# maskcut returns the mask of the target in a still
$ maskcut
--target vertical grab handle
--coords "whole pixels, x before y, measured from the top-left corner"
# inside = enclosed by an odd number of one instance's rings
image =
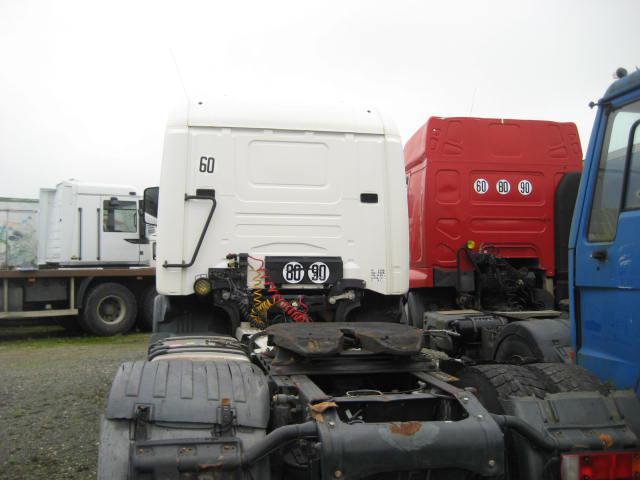
[[[97,255],[96,259],[100,261],[101,255],[101,236],[100,215],[100,208],[96,208],[97,214]]]
[[[185,195],[184,201],[187,202],[191,200],[206,200],[211,201],[211,207],[191,259],[187,264],[183,259],[181,263],[169,263],[165,261],[162,268],[186,268],[190,267],[194,264],[199,252],[205,236],[208,230],[211,220],[216,208],[217,204],[215,197],[215,191],[205,191],[197,190],[196,195]]]
[[[78,236],[79,234],[78,241],[78,260],[82,260],[82,232],[83,222],[82,215],[83,211],[81,207],[79,208],[78,209]]]

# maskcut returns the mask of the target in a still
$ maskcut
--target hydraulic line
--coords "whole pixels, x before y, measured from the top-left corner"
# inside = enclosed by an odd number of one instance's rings
[[[265,276],[265,269],[264,260],[251,257],[250,258],[261,263],[260,267],[256,269],[250,262],[249,265],[254,274],[254,278],[252,283],[251,300],[252,307],[250,313],[250,323],[252,327],[261,329],[266,328],[266,313],[273,304],[271,300],[265,298],[262,293]]]
[[[299,310],[285,299],[278,290],[274,282],[273,282],[267,277],[265,277],[265,286],[268,286],[268,291],[271,295],[274,302],[276,304],[282,309],[285,314],[296,322],[309,322],[310,319],[306,310],[306,305],[302,303],[304,310]]]
[[[275,304],[279,307],[287,317],[291,319],[295,322],[309,322],[308,307],[299,297],[299,300],[302,310],[297,308],[284,298],[273,281],[266,274],[265,264],[263,260],[250,256],[251,259],[260,262],[260,267],[256,269],[253,265],[249,264],[254,274],[254,278],[252,284],[251,301],[252,307],[250,314],[250,323],[255,328],[263,329],[268,326],[267,317],[268,312]],[[266,289],[270,296],[266,298],[262,289]]]

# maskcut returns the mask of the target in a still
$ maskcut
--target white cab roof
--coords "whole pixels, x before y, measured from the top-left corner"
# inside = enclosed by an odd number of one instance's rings
[[[354,133],[397,135],[397,129],[391,120],[372,107],[358,107],[341,104],[326,105],[270,103],[263,101],[242,101],[224,98],[220,99],[204,99],[185,103],[174,110],[169,119],[169,126],[249,128]]]
[[[59,188],[65,186],[70,186],[76,189],[77,194],[106,195],[104,196],[113,195],[139,195],[141,194],[136,187],[130,185],[110,184],[102,184],[76,181],[78,180],[67,180],[60,183],[55,187]]]

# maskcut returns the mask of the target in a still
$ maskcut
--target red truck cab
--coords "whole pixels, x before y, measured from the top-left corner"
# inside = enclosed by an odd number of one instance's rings
[[[532,308],[518,302],[522,292],[501,292],[511,283],[526,283],[539,292],[548,292],[557,299],[566,298],[567,246],[572,211],[582,167],[582,153],[576,124],[545,121],[472,118],[449,118],[431,117],[410,139],[404,148],[408,193],[410,236],[410,288],[412,292],[420,291],[421,303],[441,307],[486,308],[482,299],[489,299],[495,309]]]

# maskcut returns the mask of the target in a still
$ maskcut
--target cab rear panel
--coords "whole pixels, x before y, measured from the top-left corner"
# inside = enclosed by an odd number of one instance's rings
[[[199,106],[194,106],[186,119],[178,120],[167,130],[160,192],[159,217],[171,220],[159,223],[157,258],[158,292],[170,296],[193,295],[195,281],[203,276],[211,279],[216,305],[226,302],[227,314],[246,320],[253,301],[258,305],[259,299],[234,295],[242,290],[268,289],[306,310],[310,300],[324,320],[331,318],[331,310],[351,301],[350,310],[359,306],[359,296],[367,292],[396,312],[391,315],[401,315],[401,296],[408,290],[408,232],[401,142],[393,129],[376,111],[366,110],[366,121],[325,123],[320,131],[295,130],[285,120],[267,121],[260,129],[252,123],[226,119],[233,127],[216,126],[221,122],[214,111],[197,113]],[[223,301],[216,301],[216,291],[224,296]],[[270,306],[261,305],[265,315]]]
[[[502,258],[521,259],[542,271],[548,278],[556,275],[555,227],[554,223],[557,188],[566,174],[581,171],[582,152],[575,124],[540,121],[467,118],[446,118],[432,117],[405,145],[405,162],[409,191],[410,239],[412,287],[438,286],[438,282],[458,265],[457,251],[473,240],[478,251],[487,250]],[[462,270],[471,270],[472,266],[464,258],[460,261]]]

